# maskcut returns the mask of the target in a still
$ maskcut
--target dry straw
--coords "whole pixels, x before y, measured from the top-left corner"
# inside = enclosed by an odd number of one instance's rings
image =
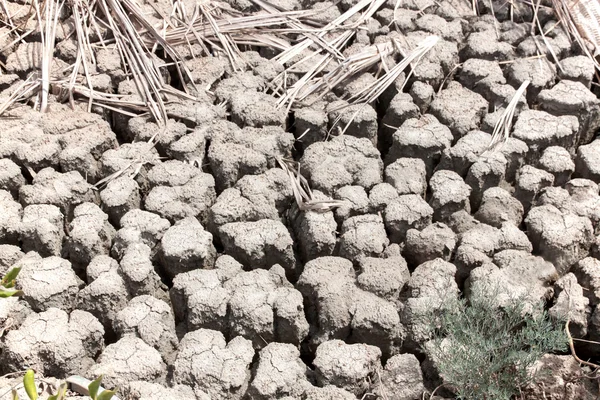
[[[526,79],[515,93],[507,106],[502,113],[495,125],[488,148],[490,150],[496,149],[498,145],[507,141],[510,135],[512,129],[512,125],[517,107],[525,93],[530,81]]]
[[[17,102],[33,101],[34,107],[47,112],[50,94],[57,94],[57,100],[72,103],[81,100],[87,101],[89,111],[94,105],[131,116],[147,112],[165,129],[167,117],[166,104],[174,98],[195,99],[190,93],[198,93],[184,59],[178,51],[185,45],[194,58],[194,45],[198,45],[205,56],[226,56],[234,69],[242,69],[244,61],[239,47],[248,46],[268,47],[280,52],[273,58],[286,68],[269,85],[278,100],[278,107],[290,110],[297,103],[315,95],[319,97],[351,78],[367,71],[377,71],[375,82],[348,99],[348,105],[371,105],[405,70],[409,75],[422,57],[432,50],[439,39],[434,36],[427,38],[414,49],[402,49],[395,40],[366,48],[358,54],[346,56],[342,53],[358,32],[386,4],[388,0],[360,0],[337,18],[326,23],[314,18],[319,10],[285,11],[265,0],[251,0],[259,11],[254,13],[242,13],[221,2],[198,2],[192,10],[186,8],[182,0],[172,0],[172,8],[166,12],[154,9],[162,18],[155,18],[135,0],[34,0],[11,15],[5,1],[0,0],[0,21],[4,27],[0,32],[1,36],[11,35],[7,47],[23,42],[28,35],[37,34],[41,40],[40,68],[20,84],[0,107],[0,115]],[[600,52],[600,3],[596,0],[551,0],[558,21],[600,70],[596,57]],[[95,51],[102,47],[114,47],[121,58],[121,65],[127,77],[136,85],[137,97],[98,92],[93,86],[90,72],[96,64]],[[62,16],[67,9],[72,13],[77,54],[67,78],[53,76],[53,60],[58,27]],[[296,198],[301,209],[325,210],[337,206],[339,202],[321,202],[314,199],[306,181],[297,168],[282,160],[281,164],[290,177]],[[491,146],[508,137],[518,102],[527,87],[524,83],[519,89],[496,125]],[[163,79],[164,62],[156,55],[157,51],[168,58],[183,85],[182,90],[175,89]],[[532,6],[536,15],[531,33],[540,32],[550,53],[555,56],[537,17],[542,0],[520,0]],[[386,63],[386,59],[393,56],[402,60],[390,68]],[[289,74],[298,74],[299,78],[288,88]],[[477,11],[477,0],[473,0],[473,11]]]

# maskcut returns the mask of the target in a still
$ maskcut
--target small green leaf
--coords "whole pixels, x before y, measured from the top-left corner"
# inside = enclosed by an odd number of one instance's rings
[[[111,400],[112,398],[116,393],[116,389],[114,390],[105,390],[99,394],[96,400]]]
[[[48,400],[63,400],[66,398],[66,394],[67,390],[68,387],[66,382],[63,382],[60,386],[56,394],[49,397],[48,396]]]
[[[92,400],[96,400],[98,395],[98,391],[100,387],[102,379],[102,375],[100,375],[88,385],[88,388],[89,396]]]
[[[30,369],[26,371],[26,372],[23,379],[23,382],[25,390],[30,400],[37,400],[38,397],[36,383],[35,385],[35,380],[34,371]]]
[[[12,389],[12,400],[19,400],[19,397],[17,391],[14,389]]]
[[[7,289],[0,287],[0,298],[6,298],[14,296],[22,296],[23,294],[24,293],[20,290]]]
[[[4,286],[8,288],[12,287],[14,286],[14,282],[19,273],[21,269],[21,267],[14,267],[16,268],[12,268],[3,278],[1,282],[0,280],[0,285]]]

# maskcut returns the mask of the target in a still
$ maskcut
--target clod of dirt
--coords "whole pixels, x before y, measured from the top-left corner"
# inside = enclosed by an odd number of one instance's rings
[[[553,85],[556,78],[556,68],[553,63],[544,60],[528,59],[518,59],[508,65],[507,70],[508,83],[517,88],[526,81],[530,81],[527,91],[527,98],[529,102],[534,102],[541,90],[549,88]]]
[[[116,232],[112,225],[108,221],[109,217],[95,203],[83,203],[75,208],[73,215],[73,219],[68,227],[68,237],[66,241],[65,248],[76,271],[84,271],[87,266],[93,258],[99,255],[108,255],[110,250],[111,244],[115,236]]]
[[[46,168],[37,173],[33,180],[33,184],[22,186],[19,191],[19,196],[21,203],[25,205],[42,204],[48,204],[57,206],[63,214],[70,220],[77,205],[86,202],[96,202],[96,196],[90,184],[86,182],[79,172],[73,171],[65,173],[58,172],[51,168]]]
[[[542,110],[557,116],[568,115],[578,116],[579,121],[578,144],[583,145],[588,144],[594,137],[595,133],[600,127],[600,100],[588,89],[582,83],[567,80],[563,80],[550,89],[542,90],[538,97],[538,101]]]
[[[577,156],[575,160],[575,167],[576,175],[580,177],[592,180],[596,182],[600,182],[600,139],[597,139],[588,145],[580,146],[577,150]]]
[[[595,69],[593,62],[588,57],[581,55],[570,57],[561,60],[562,69],[558,69],[558,75],[561,80],[569,80],[581,82],[586,88],[590,89]]]
[[[403,123],[397,131],[393,134],[392,141],[392,145],[386,158],[386,163],[390,164],[401,158],[406,157],[421,159],[425,164],[427,172],[427,176],[430,177],[435,166],[439,162],[442,152],[451,146],[453,139],[452,133],[448,127],[440,123],[436,118],[431,115],[426,115],[420,119],[410,119]]]
[[[378,151],[368,139],[342,135],[328,142],[315,143],[307,148],[300,162],[303,167],[303,173],[313,189],[320,190],[328,195],[333,195],[334,191],[342,186],[353,185],[363,186],[367,190],[383,180],[383,164]]]
[[[386,234],[384,223],[382,217],[377,215],[369,214],[348,218],[342,225],[340,236],[340,248],[339,252],[341,256],[353,261],[357,260],[361,257],[376,257],[382,254],[384,250],[389,244],[389,240]]]
[[[558,277],[556,268],[550,263],[537,256],[533,256],[526,251],[514,250],[505,250],[496,254],[493,258],[493,263],[486,263],[472,271],[465,284],[466,290],[470,293],[488,287],[498,288],[494,301],[501,307],[512,298],[519,296],[532,305],[549,298],[552,293],[552,284]]]
[[[385,367],[380,374],[381,375],[375,383],[372,390],[375,394],[383,398],[387,397],[391,400],[409,400],[417,398],[422,394],[425,389],[423,382],[423,375],[419,361],[413,354],[400,354],[391,358],[386,362]]]
[[[154,166],[148,173],[148,183],[151,188],[144,202],[146,210],[157,214],[173,223],[184,218],[195,217],[204,223],[207,218],[209,209],[215,201],[216,197],[214,177],[200,169],[180,161],[172,160]]]
[[[561,116],[557,117],[549,114],[547,112],[535,110],[526,110],[520,114],[514,126],[514,130],[513,137],[522,140],[528,145],[529,149],[528,158],[532,161],[538,158],[540,153],[546,148],[552,146],[562,146],[574,154],[574,150],[577,143],[577,137],[579,128],[579,124],[575,116]]]
[[[480,157],[476,162],[472,164],[468,171],[465,181],[471,188],[471,195],[470,200],[473,212],[479,208],[483,194],[489,188],[499,186],[505,179],[508,161],[502,153],[492,153],[488,155]]]
[[[213,235],[207,232],[196,218],[188,217],[178,221],[164,233],[161,239],[159,253],[160,261],[164,271],[171,279],[180,273],[186,272],[201,266],[205,268],[212,268],[216,257],[216,250],[213,244]]]
[[[530,253],[532,250],[532,246],[524,232],[520,231],[516,226],[508,222],[504,222],[499,229],[485,224],[478,224],[461,234],[456,252],[455,260],[455,264],[457,268],[457,280],[462,283],[468,276],[471,270],[480,266],[490,261],[494,254],[501,251],[510,249],[515,250],[521,250]]]
[[[398,158],[385,168],[385,182],[394,187],[399,195],[405,195],[412,194],[424,196],[427,188],[427,172],[425,162],[418,158]]]
[[[584,289],[578,284],[576,276],[571,272],[562,277],[555,283],[554,294],[554,305],[550,308],[549,313],[552,317],[559,319],[560,318],[569,318],[569,329],[572,335],[576,337],[585,337],[588,332],[588,321],[591,315],[591,310],[588,298],[584,296]]]
[[[291,218],[292,226],[299,254],[300,261],[305,262],[319,257],[330,256],[334,253],[337,243],[337,232],[338,226],[332,211],[325,212],[311,211],[300,211],[295,207],[290,215],[294,216]],[[327,198],[320,192],[315,190],[314,194],[316,200]]]
[[[410,273],[407,267],[407,264],[403,257],[399,256],[393,256],[395,257],[383,258],[366,257],[359,260],[360,269],[357,278],[357,284],[361,289],[375,294],[390,301],[394,301],[410,277]]]
[[[525,210],[529,210],[532,203],[536,201],[537,197],[544,188],[553,186],[554,182],[554,176],[550,173],[534,167],[530,165],[525,165],[519,170],[517,178],[514,196],[522,203]]]
[[[434,209],[433,221],[445,221],[453,214],[458,211],[463,210],[470,213],[470,201],[471,187],[465,183],[461,176],[454,172],[449,170],[440,170],[435,172],[429,181],[429,186],[431,193],[429,204]]]
[[[575,264],[571,270],[576,277],[579,284],[585,289],[584,294],[589,300],[589,304],[593,307],[600,303],[600,260],[590,257],[586,257]]]
[[[455,250],[457,239],[456,234],[446,225],[440,222],[436,222],[428,226],[422,230],[411,229],[407,231],[405,246],[402,253],[409,265],[415,267],[427,261],[433,260],[438,258],[449,262]]]
[[[307,318],[310,324],[315,326],[315,331],[310,339],[310,344],[313,349],[330,339],[341,339],[378,346],[383,352],[387,356],[399,353],[404,337],[404,329],[400,321],[396,305],[373,294],[360,289],[357,282],[352,262],[340,257],[321,257],[307,263],[297,285],[298,290],[303,294],[307,305]],[[389,290],[400,290],[393,287]],[[400,276],[398,284],[402,284]]]
[[[407,231],[412,228],[417,229],[422,229],[431,224],[433,215],[433,209],[421,196],[414,194],[399,196],[398,200],[388,205],[384,212],[384,221],[386,230],[392,243],[402,243],[405,239]]]
[[[2,158],[0,161],[0,190],[3,190],[11,192],[11,194],[16,195],[20,187],[26,184],[26,181],[22,174],[20,169],[18,165],[9,159]]]
[[[18,277],[20,286],[24,293],[23,299],[31,306],[34,311],[41,312],[53,308],[57,308],[63,310],[74,310],[76,297],[83,283],[75,274],[69,261],[55,256],[44,258],[35,252],[29,252],[19,262],[22,269]]]
[[[144,381],[134,381],[129,383],[128,383],[123,387],[119,387],[119,395],[128,396],[133,400],[161,400],[165,399],[178,400],[187,400],[195,398],[199,400],[209,400],[208,394],[197,391],[195,392],[191,387],[184,385],[175,385],[172,387],[166,387],[160,384]]]
[[[138,209],[130,211],[124,215],[120,222],[122,228],[117,232],[117,236],[113,242],[113,246],[112,250],[119,254],[131,243],[127,238],[135,238],[135,242],[140,242],[152,248],[161,240],[164,234],[171,226],[168,220],[163,218],[156,214]],[[118,259],[122,258],[119,255]]]
[[[599,395],[597,388],[586,379],[582,379],[584,373],[580,366],[574,358],[568,355],[556,355],[546,354],[532,366],[533,371],[551,371],[551,375],[543,377],[529,384],[524,391],[524,395],[536,397],[542,396],[546,393],[563,393],[567,392],[575,398],[583,400],[591,400],[595,398]],[[570,385],[565,382],[572,382]]]
[[[237,125],[222,121],[212,128],[211,144],[208,151],[208,158],[212,172],[215,178],[217,191],[219,192],[234,185],[237,181],[245,175],[254,175],[263,173],[270,168],[277,166],[276,157],[285,158],[291,158],[291,152],[294,141],[293,135],[284,131],[281,127],[272,126],[261,128],[250,128],[240,129]]]
[[[19,244],[19,238],[22,214],[23,214],[23,207],[17,202],[13,198],[9,191],[0,190],[0,240],[6,244]]]
[[[310,371],[300,358],[300,352],[294,345],[281,343],[271,343],[259,352],[259,359],[253,379],[248,389],[249,398],[255,400],[266,400],[280,397],[289,396],[292,398],[300,398],[307,388],[312,386],[308,379],[311,374]]]
[[[207,227],[211,232],[216,234],[219,227],[231,222],[257,221],[263,219],[279,220],[292,203],[293,195],[289,182],[289,177],[282,169],[272,168],[259,175],[248,175],[243,177],[231,188],[225,189],[218,197],[208,212]]]
[[[139,209],[141,201],[140,188],[137,182],[129,176],[122,176],[110,181],[100,193],[100,197],[103,210],[109,215],[109,219],[114,226],[120,227],[120,220],[128,211],[132,210]]]
[[[123,386],[133,381],[144,380],[159,383],[164,382],[166,374],[166,366],[159,352],[155,349],[147,344],[141,339],[132,335],[126,335],[115,343],[109,345],[103,350],[96,363],[88,371],[89,376],[103,376],[103,384],[109,387]]]
[[[317,382],[321,386],[332,384],[338,387],[348,390],[358,397],[361,397],[368,389],[367,382],[370,377],[374,376],[376,370],[380,368],[381,351],[376,347],[363,344],[355,344],[349,345],[340,340],[331,340],[322,344],[317,348],[314,363]]]
[[[435,98],[430,107],[430,111],[437,119],[451,130],[455,140],[463,136],[472,130],[479,128],[481,121],[487,112],[488,108],[488,102],[480,95],[465,88],[459,82],[452,82]]]
[[[188,330],[202,328],[217,329],[226,333],[228,338],[240,335],[252,340],[255,347],[260,348],[274,340],[298,345],[308,334],[308,325],[305,319],[301,296],[286,279],[282,268],[276,265],[268,271],[259,269],[251,272],[243,272],[240,264],[229,256],[222,256],[217,261],[214,270],[196,270],[178,275],[174,280],[170,295],[177,320],[186,324]]]
[[[499,187],[493,187],[484,192],[481,205],[475,216],[479,221],[497,228],[501,228],[502,224],[506,222],[510,222],[516,226],[520,226],[524,213],[524,208],[521,202],[514,197],[507,191]]]
[[[127,335],[133,335],[139,337],[147,344],[158,350],[167,364],[172,364],[175,358],[178,345],[178,341],[175,329],[175,320],[170,305],[163,301],[148,295],[142,295],[134,298],[121,310],[116,315],[112,323],[114,331],[119,337],[123,337]]]
[[[255,353],[251,342],[241,337],[236,337],[227,343],[221,332],[205,329],[201,329],[187,333],[180,342],[180,349],[174,365],[173,378],[175,382],[191,386],[194,390],[199,389],[207,393],[211,399],[220,400],[230,399],[234,400],[242,398],[246,392],[250,379],[250,365]]]
[[[419,265],[413,272],[400,297],[405,302],[401,317],[403,323],[407,331],[407,335],[404,347],[413,351],[418,351],[427,338],[428,322],[423,318],[435,310],[442,310],[454,299],[458,297],[458,287],[454,277],[456,273],[456,266],[439,258]]]
[[[463,177],[465,177],[471,165],[477,161],[479,157],[486,149],[491,140],[491,135],[481,131],[475,130],[462,137],[450,148],[444,150],[440,161],[437,168],[441,170],[445,169],[454,171]]]
[[[554,175],[554,184],[557,186],[564,186],[571,178],[571,176],[575,170],[575,165],[569,153],[564,147],[556,146],[550,146],[545,149],[538,161],[538,168],[548,172]]]
[[[587,256],[594,239],[592,223],[589,218],[579,216],[569,212],[563,212],[550,204],[537,207],[533,207],[529,212],[525,220],[528,235],[537,253],[554,263],[558,272],[561,276],[568,271],[571,266]]]
[[[9,331],[3,341],[0,356],[0,361],[5,368],[15,371],[31,368],[46,376],[54,376],[58,378],[65,378],[70,375],[84,373],[94,364],[94,358],[98,352],[102,350],[104,343],[103,339],[104,329],[97,319],[85,311],[76,310],[69,314],[62,310],[55,308],[50,308],[39,314],[33,313],[29,315],[18,329]]]

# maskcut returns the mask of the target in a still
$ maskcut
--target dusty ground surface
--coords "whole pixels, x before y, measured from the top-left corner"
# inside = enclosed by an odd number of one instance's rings
[[[600,341],[600,137],[600,101],[591,89],[595,67],[557,26],[546,38],[562,65],[536,55],[540,51],[530,34],[531,8],[517,6],[513,17],[498,3],[494,18],[485,7],[474,17],[470,3],[461,0],[385,2],[343,51],[349,55],[393,37],[409,47],[432,33],[442,38],[415,68],[403,90],[404,74],[374,104],[357,109],[331,110],[374,80],[377,68],[362,73],[311,104],[297,104],[289,115],[277,106],[269,82],[286,67],[270,59],[273,51],[244,49],[245,68],[234,72],[225,58],[187,55],[195,82],[206,90],[197,99],[169,104],[170,121],[155,147],[146,143],[158,130],[147,116],[123,117],[109,111],[52,103],[48,114],[35,113],[29,105],[12,108],[0,120],[0,275],[16,265],[23,268],[18,281],[24,297],[0,300],[0,375],[31,367],[41,376],[61,378],[74,374],[91,377],[103,374],[106,387],[118,386],[123,399],[417,399],[440,384],[434,366],[422,354],[423,335],[418,316],[477,285],[497,284],[504,295],[526,294],[531,301],[546,300],[551,313],[569,313],[574,336]],[[546,357],[553,378],[530,390],[529,399],[595,399],[599,394],[576,377],[578,367],[568,355]],[[35,67],[36,36],[1,53],[0,99],[6,99]],[[318,199],[338,199],[343,205],[327,212],[303,211],[296,204],[288,176],[276,158],[295,159]],[[512,137],[494,152],[485,153],[494,125],[522,81],[532,81],[517,107]],[[111,48],[98,50],[97,84],[117,93],[134,93]],[[334,19],[353,4],[289,0],[278,5],[287,9],[323,8],[322,19]],[[57,59],[66,65],[72,61],[74,44],[68,38],[57,43]],[[349,125],[344,135],[329,131],[338,117]],[[580,348],[582,357],[600,357],[600,346]],[[96,189],[94,184],[123,169],[125,173]],[[13,377],[0,379],[0,395],[14,382]],[[546,27],[554,26],[551,12],[539,16]],[[232,7],[248,11],[252,4],[231,0]]]

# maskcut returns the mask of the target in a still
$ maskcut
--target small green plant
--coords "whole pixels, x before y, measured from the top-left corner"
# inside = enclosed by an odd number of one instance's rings
[[[468,300],[460,299],[436,315],[430,315],[430,341],[423,346],[424,351],[436,365],[445,385],[456,393],[458,399],[471,400],[509,400],[534,379],[530,367],[546,353],[567,351],[568,338],[562,328],[564,324],[549,317],[542,303],[533,304],[522,297],[508,299],[500,308],[494,291],[480,290],[471,294]]]
[[[14,289],[16,283],[16,279],[21,269],[20,267],[16,267],[8,271],[5,275],[0,281],[0,298],[5,298],[15,296],[19,296],[23,294],[22,291]]]
[[[116,390],[106,390],[101,387],[102,376],[100,376],[88,384],[88,395],[93,400],[111,400],[116,393]],[[26,394],[30,400],[37,400],[38,398],[37,388],[35,380],[35,374],[33,370],[29,369],[26,372],[23,378],[23,383]],[[67,382],[63,382],[59,387],[57,393],[48,397],[48,400],[64,400],[66,397],[68,386]],[[16,390],[12,389],[12,400],[20,400]]]
[[[102,374],[100,376],[90,383],[88,387],[89,397],[93,400],[111,400],[116,393],[116,389],[112,390],[101,389]]]
[[[29,369],[26,372],[23,378],[23,383],[25,391],[27,395],[30,400],[37,400],[38,398],[37,387],[35,381],[35,375],[33,370]],[[57,393],[48,397],[48,400],[63,400],[66,398],[67,388],[67,383],[65,382],[59,386]],[[12,389],[12,400],[20,400],[16,390]]]

